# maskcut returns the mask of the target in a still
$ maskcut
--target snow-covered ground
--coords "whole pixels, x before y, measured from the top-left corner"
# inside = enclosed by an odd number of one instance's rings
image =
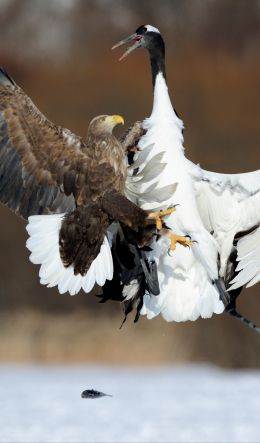
[[[0,442],[176,442],[260,442],[260,371],[225,371],[204,366],[154,368],[108,367],[84,367],[2,366],[0,370]],[[93,388],[114,396],[96,399],[81,399],[81,391]]]

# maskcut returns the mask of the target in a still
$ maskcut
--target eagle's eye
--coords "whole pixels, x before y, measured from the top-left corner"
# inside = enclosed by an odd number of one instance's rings
[[[104,122],[106,119],[106,117],[101,117],[100,120],[100,122]]]

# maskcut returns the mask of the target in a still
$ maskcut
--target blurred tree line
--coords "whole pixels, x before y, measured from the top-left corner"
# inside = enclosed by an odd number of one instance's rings
[[[31,97],[39,108],[52,120],[84,136],[90,119],[95,115],[106,113],[119,113],[124,115],[127,125],[148,115],[151,109],[152,91],[147,55],[142,51],[137,52],[120,64],[116,62],[121,52],[111,53],[110,49],[114,43],[132,33],[139,25],[150,23],[159,28],[166,40],[168,81],[175,107],[185,123],[185,144],[188,157],[208,169],[224,172],[241,172],[259,168],[260,66],[259,54],[260,44],[260,0],[0,0],[0,25],[1,29],[0,62]],[[55,360],[54,355],[62,359],[69,359],[68,354],[75,355],[75,360],[94,359],[106,349],[101,344],[105,333],[107,349],[113,350],[111,361],[119,361],[126,346],[133,347],[133,361],[150,361],[144,351],[150,344],[150,336],[159,350],[154,361],[170,361],[205,360],[232,366],[260,366],[260,348],[258,336],[233,320],[224,316],[194,323],[169,325],[158,318],[150,322],[143,318],[135,327],[129,322],[124,332],[116,330],[122,316],[118,305],[99,306],[96,298],[82,294],[76,297],[60,296],[55,289],[46,289],[39,284],[38,269],[28,262],[28,252],[25,247],[26,236],[25,223],[1,205],[0,258],[0,359],[34,359]],[[243,293],[238,306],[244,313],[260,323],[259,285]],[[53,350],[43,348],[52,340]],[[93,349],[95,342],[99,343],[99,351]],[[101,359],[109,359],[107,350]],[[29,350],[23,349],[26,341]]]
[[[97,44],[107,47],[108,38],[124,34],[142,24],[149,23],[160,23],[160,27],[170,41],[176,55],[200,48],[209,51],[218,51],[243,56],[254,55],[259,52],[260,42],[259,30],[260,24],[260,4],[258,0],[153,0],[149,2],[144,0],[0,0],[1,51],[20,57],[39,58],[46,57],[50,59],[71,58],[73,49],[73,58],[77,54],[86,58],[93,57],[97,49]]]

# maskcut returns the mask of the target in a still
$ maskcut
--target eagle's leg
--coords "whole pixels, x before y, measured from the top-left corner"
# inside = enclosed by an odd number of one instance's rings
[[[156,229],[159,231],[161,231],[163,227],[162,218],[171,214],[175,211],[177,210],[175,209],[177,208],[173,207],[168,209],[167,210],[161,211],[150,212],[147,217],[147,223],[149,223],[149,220],[155,220],[156,225]]]
[[[166,225],[163,218],[171,214],[177,210],[175,206],[163,211],[150,211],[148,212],[140,208],[130,201],[123,195],[115,191],[105,193],[100,202],[102,209],[112,220],[116,220],[136,232],[136,241],[139,247],[148,246],[151,242],[156,229],[160,235],[164,235],[170,238],[170,250],[174,251],[176,247],[176,243],[179,243],[186,247],[192,244],[191,240],[187,237],[174,234]]]
[[[170,229],[166,227],[162,220],[164,217],[169,215],[176,211],[176,207],[173,207],[163,211],[156,211],[152,212],[152,210],[148,215],[147,220],[147,224],[149,224],[149,221],[154,220],[156,224],[156,228],[159,232],[160,230],[160,235],[167,236],[170,240],[170,246],[169,250],[173,252],[176,248],[176,244],[178,243],[185,247],[190,247],[193,243],[189,236],[183,236],[173,233]]]

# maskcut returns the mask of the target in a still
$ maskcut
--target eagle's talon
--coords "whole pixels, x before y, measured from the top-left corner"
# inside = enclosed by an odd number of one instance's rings
[[[188,236],[183,236],[174,234],[172,231],[168,231],[168,234],[167,234],[170,239],[171,244],[170,247],[171,251],[174,251],[176,248],[177,243],[178,243],[185,247],[191,247],[193,243],[190,237]]]
[[[147,218],[149,225],[150,221],[154,219],[157,233],[157,236],[160,231],[160,235],[164,235],[170,238],[170,247],[168,251],[168,255],[171,256],[169,252],[173,252],[176,248],[177,243],[178,243],[185,247],[191,247],[193,243],[189,235],[183,236],[175,234],[163,223],[162,218],[171,214],[176,211],[177,204],[167,209],[148,213]]]
[[[176,207],[181,205],[179,204],[173,204],[175,205],[171,205],[166,209],[170,210],[168,209],[175,209],[176,211]]]
[[[172,256],[171,251],[172,253],[171,248],[168,248],[167,255],[171,257],[173,257],[173,254]]]

